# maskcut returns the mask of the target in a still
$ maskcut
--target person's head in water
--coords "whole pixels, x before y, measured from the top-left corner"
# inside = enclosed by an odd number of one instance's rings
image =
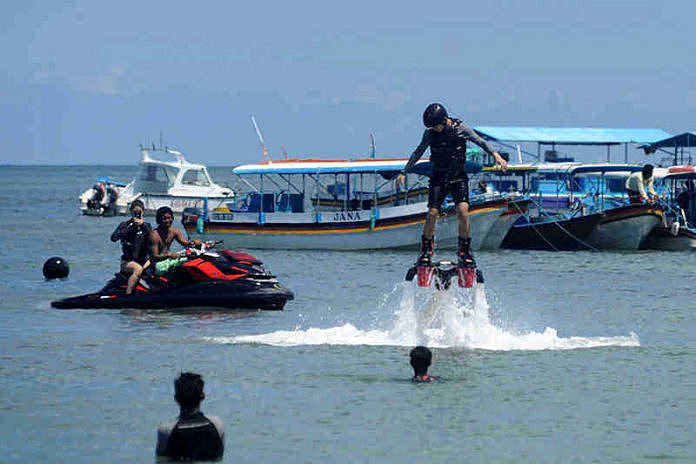
[[[173,211],[167,206],[163,206],[158,208],[156,212],[156,221],[158,225],[166,227],[170,227],[172,225],[174,216]]]
[[[642,171],[642,175],[644,180],[646,180],[652,177],[653,173],[653,165],[649,164],[647,164],[643,166]]]
[[[181,411],[194,411],[198,409],[202,400],[205,398],[204,390],[204,382],[200,374],[187,372],[182,374],[174,381],[175,393],[175,401],[179,404]]]
[[[431,103],[425,110],[423,114],[423,122],[426,128],[428,128],[440,133],[444,128],[448,118],[448,114],[444,106],[438,103]]]
[[[137,199],[132,202],[131,203],[129,208],[132,216],[135,217],[139,218],[139,219],[143,217],[145,208],[144,204],[141,200]]]
[[[431,365],[432,355],[431,351],[427,347],[423,346],[417,346],[411,350],[410,355],[410,364],[414,370],[414,375],[417,377],[421,377],[427,375],[428,368]]]

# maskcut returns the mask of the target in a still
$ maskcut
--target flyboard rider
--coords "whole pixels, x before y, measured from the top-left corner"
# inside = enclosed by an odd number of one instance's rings
[[[421,248],[418,266],[431,266],[434,249],[434,236],[436,223],[443,201],[449,192],[452,196],[459,222],[458,235],[458,267],[475,268],[475,262],[471,252],[471,239],[469,223],[469,194],[468,177],[465,166],[467,141],[471,141],[483,149],[487,154],[491,155],[505,172],[508,163],[482,138],[470,127],[459,119],[451,118],[444,107],[438,103],[433,103],[426,108],[422,118],[426,128],[421,141],[410,157],[408,163],[396,179],[396,187],[404,184],[405,176],[422,156],[426,149],[430,147],[432,170],[429,185],[428,210],[421,240]]]

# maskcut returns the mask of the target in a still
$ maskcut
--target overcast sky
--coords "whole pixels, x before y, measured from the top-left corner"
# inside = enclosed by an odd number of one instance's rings
[[[564,126],[583,127],[656,127],[675,134],[696,128],[696,67],[695,2],[624,1],[582,2],[549,1],[367,2],[144,2],[123,1],[113,2],[3,2],[0,18],[0,164],[136,164],[139,158],[138,144],[158,142],[161,130],[166,144],[180,148],[191,160],[219,166],[261,160],[261,150],[249,116],[255,115],[272,156],[279,159],[283,145],[290,156],[356,157],[369,152],[369,132],[375,132],[378,154],[408,156],[422,137],[422,109],[433,101],[443,102],[450,112],[472,125]],[[630,157],[643,160],[635,149]]]

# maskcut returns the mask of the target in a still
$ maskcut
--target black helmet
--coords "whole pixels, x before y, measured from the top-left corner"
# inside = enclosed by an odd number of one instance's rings
[[[426,127],[430,128],[443,123],[448,116],[446,109],[441,104],[437,103],[431,103],[426,109],[423,114],[423,122]]]

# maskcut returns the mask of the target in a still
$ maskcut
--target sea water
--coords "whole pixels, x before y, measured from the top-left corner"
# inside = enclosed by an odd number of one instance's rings
[[[560,253],[517,251],[478,252],[476,256],[487,282],[469,292],[453,287],[443,294],[402,281],[415,253],[406,251],[356,252],[251,250],[297,297],[281,312],[54,310],[49,301],[96,290],[118,269],[119,247],[108,240],[121,218],[80,217],[77,196],[101,174],[129,180],[135,168],[73,167],[0,167],[0,262],[4,263],[0,285],[0,462],[152,462],[156,425],[177,415],[172,382],[181,371],[195,371],[205,376],[207,397],[202,410],[221,416],[227,432],[225,462],[453,462],[696,462],[696,321],[694,300],[696,255],[691,253],[641,252]],[[407,352],[418,343],[433,348],[432,373],[443,381],[424,385],[412,384]],[[63,255],[72,269],[67,280],[44,281],[40,271],[45,258]],[[230,179],[230,169],[212,168],[212,176],[220,183]],[[424,325],[422,316],[430,311],[433,320]]]

